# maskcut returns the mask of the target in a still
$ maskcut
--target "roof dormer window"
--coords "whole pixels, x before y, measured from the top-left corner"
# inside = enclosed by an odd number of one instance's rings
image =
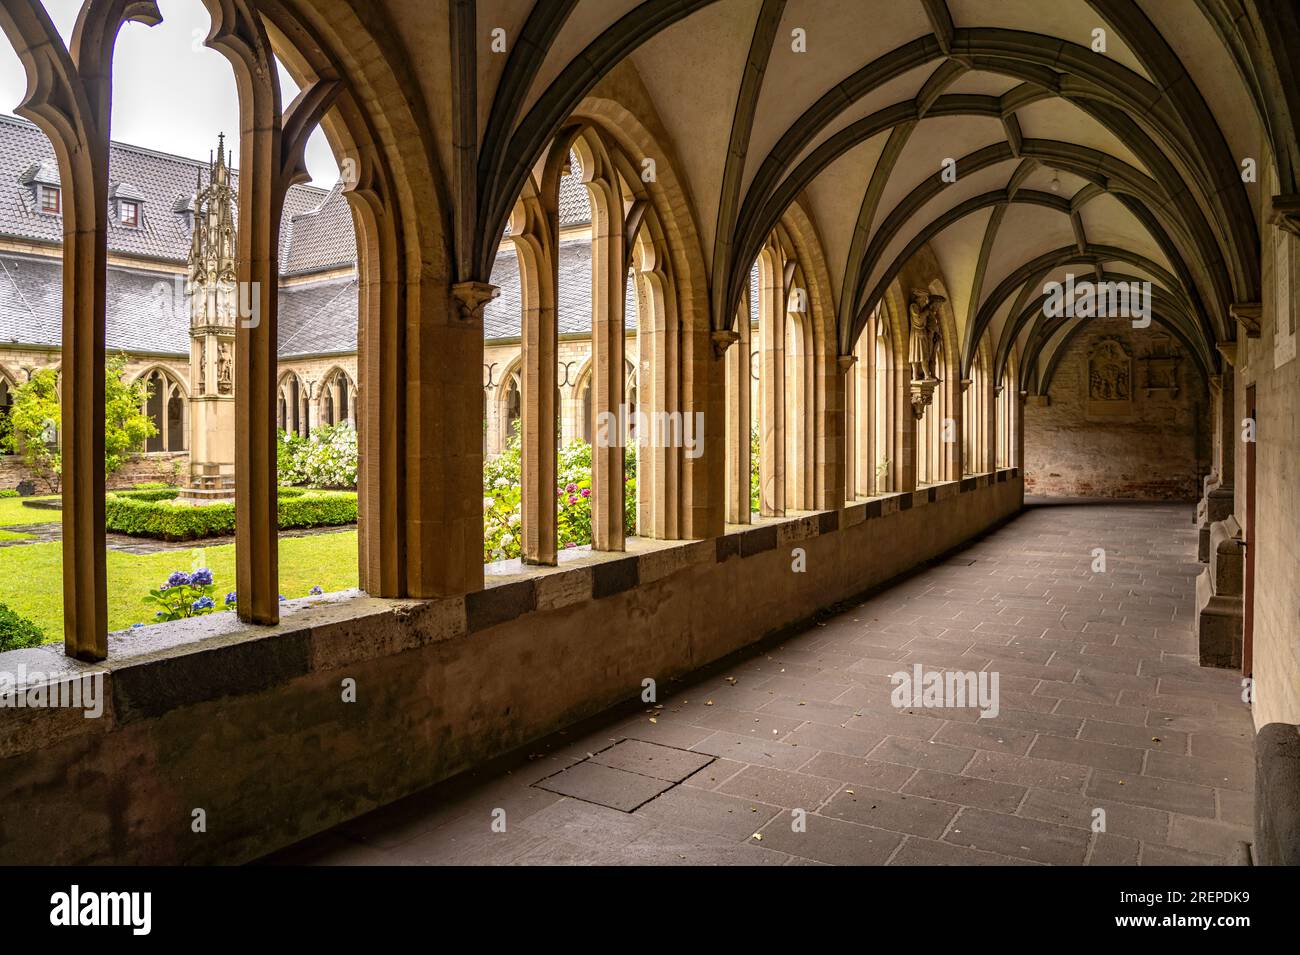
[[[61,190],[59,186],[43,185],[38,185],[39,207],[41,213],[51,215],[61,215]]]
[[[145,196],[139,189],[127,182],[118,182],[110,188],[110,209],[115,216],[118,225],[124,228],[137,229],[142,225],[142,207]]]
[[[57,164],[50,160],[44,160],[31,165],[20,178],[21,182],[31,190],[28,194],[27,201],[35,204],[30,207],[40,214],[54,216],[62,215],[61,181]]]

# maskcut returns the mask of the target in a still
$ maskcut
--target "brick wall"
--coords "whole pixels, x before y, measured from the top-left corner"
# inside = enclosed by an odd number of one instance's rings
[[[1025,406],[1025,493],[1045,495],[1194,501],[1200,494],[1200,478],[1209,471],[1211,434],[1208,390],[1191,357],[1184,352],[1177,362],[1148,355],[1172,352],[1176,346],[1157,326],[1135,330],[1128,319],[1095,319],[1070,343],[1052,378],[1046,404],[1031,394]],[[1116,341],[1130,355],[1129,401],[1092,397],[1090,361],[1104,362],[1106,338]],[[1162,384],[1171,380],[1178,385],[1177,393],[1163,388],[1147,389],[1148,384]]]

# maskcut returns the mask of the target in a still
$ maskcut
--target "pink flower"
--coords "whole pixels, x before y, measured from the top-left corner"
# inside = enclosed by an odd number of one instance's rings
[[[569,483],[565,488],[565,492],[573,493],[577,488],[575,483]]]
[[[591,491],[587,488],[583,488],[580,495],[584,498],[589,498]]]
[[[574,494],[570,494],[568,500],[570,504],[574,504],[579,501],[579,497]]]

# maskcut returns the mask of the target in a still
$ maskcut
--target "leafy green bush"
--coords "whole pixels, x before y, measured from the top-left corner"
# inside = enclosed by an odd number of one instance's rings
[[[504,452],[484,463],[484,562],[520,557],[521,552],[521,455],[519,441],[516,434],[508,442]],[[579,440],[560,449],[557,462],[557,547],[564,549],[589,544],[591,540],[591,482],[592,448]],[[630,447],[625,450],[625,484],[624,509],[626,534],[634,534],[636,525],[636,451]]]
[[[111,532],[171,541],[181,541],[233,534],[235,529],[235,504],[226,502],[201,505],[179,504],[171,500],[139,500],[122,493],[106,494],[106,529]],[[278,506],[278,525],[280,529],[290,529],[353,524],[357,519],[357,498],[355,494],[343,492],[298,491],[281,489]]]
[[[4,604],[0,603],[0,651],[38,646],[44,641],[44,634],[37,625],[13,611]]]
[[[18,491],[15,489],[0,489],[0,499],[10,499],[19,497]]]
[[[277,449],[277,464],[280,483],[287,485],[308,485],[320,488],[355,489],[357,485],[358,451],[356,432],[348,422],[336,425],[320,427],[307,439],[280,431]]]
[[[156,481],[151,481],[147,482],[139,482],[132,485],[132,490],[141,491],[167,489],[176,490],[172,485],[166,482]]]

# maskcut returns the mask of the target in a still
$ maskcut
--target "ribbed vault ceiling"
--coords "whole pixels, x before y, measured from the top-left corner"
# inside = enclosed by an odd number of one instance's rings
[[[1242,158],[1265,162],[1260,114],[1222,31],[1234,0],[791,0],[555,0],[480,0],[475,7],[480,36],[496,25],[517,39],[511,56],[478,56],[479,209],[489,219],[504,215],[522,173],[584,93],[623,59],[631,61],[670,139],[710,274],[715,327],[734,314],[758,248],[791,203],[800,202],[817,230],[829,270],[840,353],[849,353],[868,316],[909,256],[927,242],[943,270],[967,365],[984,338],[999,367],[1014,349],[1026,371],[1043,373],[1079,321],[1050,322],[1041,315],[1043,284],[1066,276],[1153,282],[1157,321],[1179,339],[1207,374],[1220,362],[1214,343],[1235,337],[1230,305],[1258,301],[1260,185],[1241,181]],[[957,182],[943,182],[940,164],[949,157],[957,162]],[[492,242],[484,238],[475,254],[480,266],[491,261]],[[806,53],[791,49],[795,30],[806,35]],[[1105,30],[1105,53],[1091,49],[1097,29]]]

